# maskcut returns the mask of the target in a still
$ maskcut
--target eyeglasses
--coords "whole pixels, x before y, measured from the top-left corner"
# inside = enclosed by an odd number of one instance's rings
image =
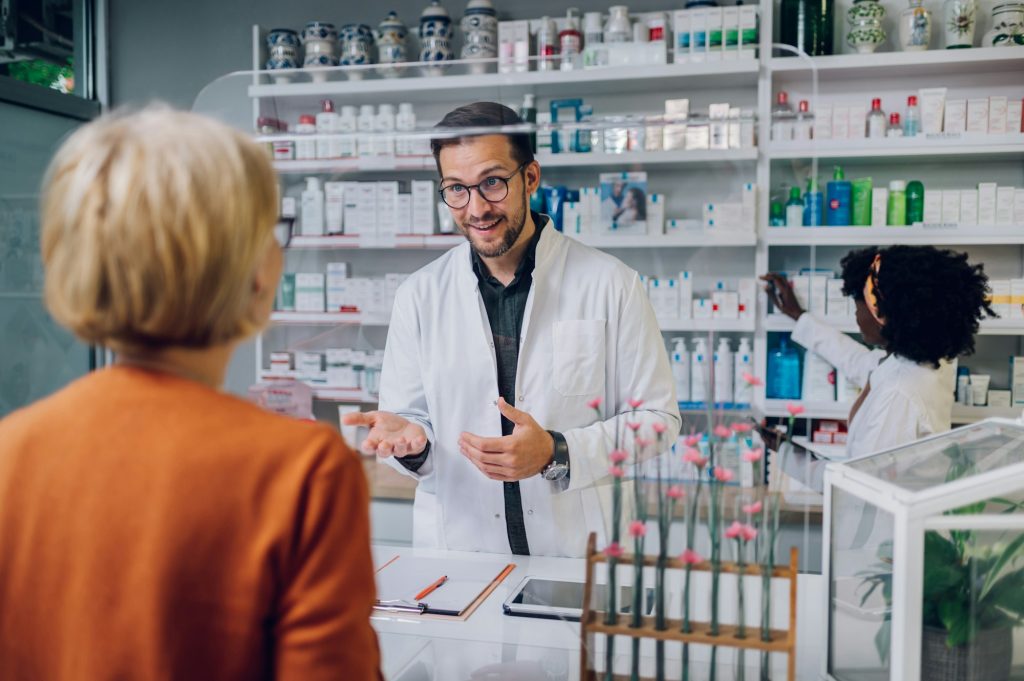
[[[274,236],[279,246],[283,249],[288,247],[291,241],[293,230],[294,218],[280,218],[274,227]]]
[[[443,201],[450,207],[454,209],[460,209],[465,207],[470,203],[472,190],[476,189],[481,197],[489,203],[496,203],[502,201],[508,196],[509,188],[508,182],[521,171],[529,162],[522,164],[512,173],[506,177],[494,176],[487,177],[476,185],[468,185],[456,183],[440,188],[439,193]]]

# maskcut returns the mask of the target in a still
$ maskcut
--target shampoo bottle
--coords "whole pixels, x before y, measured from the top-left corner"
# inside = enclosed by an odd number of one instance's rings
[[[319,236],[324,234],[324,194],[321,187],[319,177],[306,177],[307,185],[301,196],[301,234],[305,236]]]
[[[714,364],[714,399],[716,403],[729,404],[733,402],[734,384],[734,361],[729,339],[722,337],[719,341],[719,345],[713,356]]]
[[[792,187],[790,190],[790,197],[785,206],[785,227],[798,227],[803,225],[803,219],[804,207],[800,191],[798,187]]]
[[[752,354],[749,339],[745,337],[740,339],[739,347],[734,356],[734,382],[733,401],[739,405],[750,405],[753,400],[753,388],[743,376],[753,373]]]
[[[686,346],[685,338],[675,338],[673,341],[675,346],[671,356],[671,365],[676,389],[677,399],[680,402],[687,402],[691,401],[690,385],[690,354]]]
[[[823,208],[823,196],[819,189],[815,178],[808,178],[807,189],[804,195],[804,226],[820,226],[824,223]]]
[[[850,226],[851,220],[852,184],[844,179],[844,174],[841,167],[835,166],[833,180],[827,184],[827,208],[826,217],[828,226]]]
[[[925,190],[922,182],[914,180],[907,183],[906,190],[906,221],[908,225],[918,224],[923,222],[924,208],[924,196]]]
[[[707,391],[710,374],[708,351],[704,338],[697,338],[695,342],[695,347],[691,356],[691,401],[700,403],[707,399]]]
[[[768,355],[768,370],[766,394],[769,399],[780,399],[793,400],[800,399],[801,393],[800,361],[798,353],[789,344],[788,338],[783,337],[780,341],[779,347]]]

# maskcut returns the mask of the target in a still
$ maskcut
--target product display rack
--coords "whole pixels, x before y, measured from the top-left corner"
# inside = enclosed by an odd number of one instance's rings
[[[687,97],[700,109],[716,99],[736,101],[738,91],[747,93],[740,104],[757,110],[757,149],[690,151],[650,151],[621,154],[537,154],[546,178],[562,173],[568,182],[583,182],[602,170],[648,170],[651,177],[692,180],[705,173],[737,183],[754,181],[759,189],[756,233],[664,236],[578,236],[583,242],[610,251],[643,273],[644,263],[653,261],[659,276],[671,276],[696,258],[724,264],[750,278],[771,269],[799,269],[794,260],[803,258],[804,266],[837,267],[837,253],[848,247],[902,243],[986,248],[986,272],[1002,278],[1024,276],[1024,225],[976,226],[768,228],[769,201],[793,173],[803,173],[814,160],[822,189],[835,162],[853,170],[847,175],[902,173],[910,179],[961,177],[963,186],[987,180],[985,163],[993,163],[1018,186],[1024,186],[1019,169],[1024,158],[1024,134],[919,136],[912,139],[775,143],[770,140],[770,109],[777,90],[798,91],[791,99],[813,99],[811,65],[818,73],[817,99],[869,102],[876,87],[913,94],[920,87],[944,86],[964,90],[1001,85],[1024,97],[1024,48],[986,48],[908,52],[895,51],[808,58],[772,57],[773,4],[760,2],[760,59],[678,64],[651,67],[515,73],[467,73],[467,64],[455,62],[445,66],[448,76],[350,79],[353,72],[371,73],[375,67],[354,67],[290,73],[291,82],[279,82],[281,73],[254,70],[237,75],[231,92],[241,91],[251,104],[250,130],[258,115],[275,115],[292,120],[325,97],[352,104],[408,101],[431,110],[420,120],[431,122],[431,114],[474,99],[497,99],[516,109],[524,93],[534,93],[543,112],[547,99],[581,95],[609,113],[625,113],[613,105],[637,99]],[[397,251],[420,260],[408,272],[463,240],[459,235],[399,235],[393,238],[295,236],[290,252],[353,253],[384,258]],[[283,177],[313,174],[384,179],[392,172],[432,178],[437,173],[432,156],[275,162]],[[768,314],[763,294],[759,297],[756,320],[673,320],[660,323],[665,333],[743,333],[753,335],[755,373],[764,377],[770,335],[790,331],[793,323]],[[386,318],[336,313],[274,313],[274,324],[383,326]],[[980,334],[1016,343],[1010,354],[1024,354],[1020,341],[1024,320],[1000,320],[984,323]],[[845,406],[808,403],[801,419],[846,418]],[[765,399],[765,387],[756,388],[753,412],[769,416],[786,416],[784,404]],[[956,407],[953,422],[960,423],[1007,412],[999,409]],[[262,28],[253,27],[254,66],[261,64]],[[262,339],[258,342],[256,376],[267,375]],[[831,320],[843,332],[856,331],[851,319]],[[884,0],[893,18],[903,6],[895,0]],[[905,169],[920,168],[920,178]]]

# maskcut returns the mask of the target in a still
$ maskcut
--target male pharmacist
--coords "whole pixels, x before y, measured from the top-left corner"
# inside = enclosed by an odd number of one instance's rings
[[[529,210],[529,197],[539,186],[541,173],[527,134],[458,134],[457,130],[431,142],[441,179],[439,193],[467,241],[412,275],[397,291],[380,383],[380,411],[347,415],[346,424],[370,427],[362,447],[418,481],[414,505],[415,546],[529,555],[582,556],[588,532],[597,530],[601,547],[606,542],[604,517],[610,516],[609,454],[617,433],[627,432],[626,421],[639,422],[652,439],[654,424],[664,424],[671,443],[681,423],[667,356],[656,319],[638,275],[615,258],[561,235],[547,217]],[[437,126],[444,129],[487,128],[521,123],[514,111],[497,103],[479,102],[450,111]],[[634,413],[629,400],[643,400]]]

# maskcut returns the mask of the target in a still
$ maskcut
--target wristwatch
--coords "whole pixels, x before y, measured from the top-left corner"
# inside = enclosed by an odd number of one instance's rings
[[[547,431],[552,437],[554,441],[554,451],[551,460],[540,472],[541,476],[546,480],[551,481],[559,481],[569,476],[570,462],[568,446],[564,437],[560,432],[554,431]]]

